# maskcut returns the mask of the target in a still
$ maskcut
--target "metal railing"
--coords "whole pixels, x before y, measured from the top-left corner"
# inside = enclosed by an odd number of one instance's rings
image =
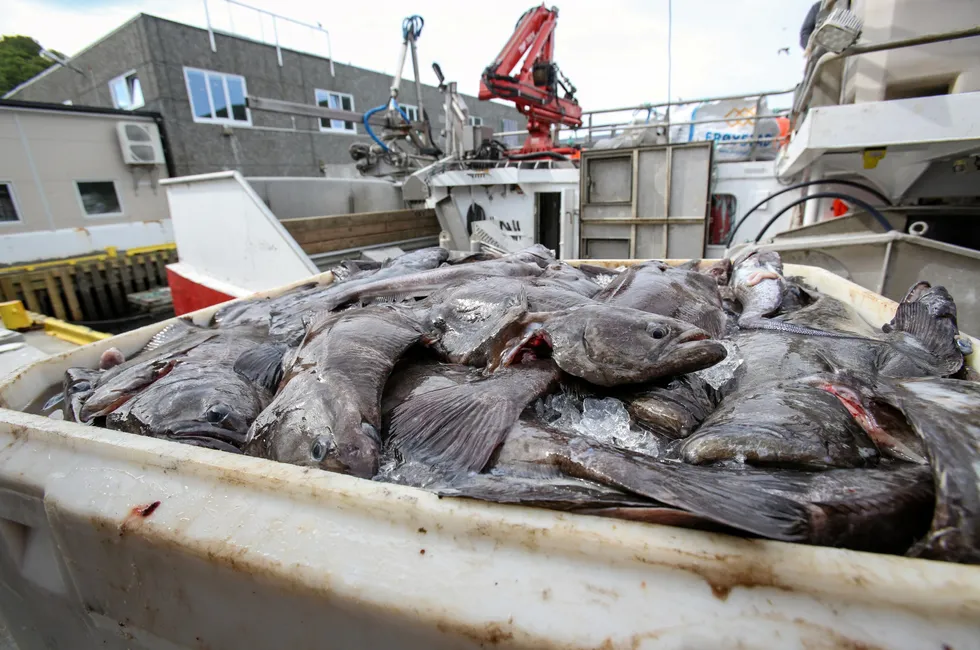
[[[595,142],[597,135],[608,134],[604,137],[613,137],[620,133],[637,130],[654,129],[664,129],[665,144],[670,144],[672,127],[737,122],[751,122],[778,117],[778,114],[760,115],[758,111],[762,101],[771,97],[796,93],[797,87],[791,89],[754,93],[706,97],[674,101],[595,110],[583,112],[584,123],[582,127],[576,128],[563,127],[558,130],[555,138],[560,141],[563,135],[578,138],[584,130],[585,144],[590,145]],[[732,100],[736,99],[755,100],[758,114],[750,116],[740,116],[735,120],[726,117],[712,119],[671,121],[669,109],[663,119],[639,125],[632,120],[594,124],[593,116],[617,113],[651,111],[660,108],[680,107],[709,102]],[[715,140],[718,144],[729,145],[768,142],[779,138],[754,136],[750,138],[733,140]],[[510,136],[527,136],[527,131],[502,131],[493,134],[495,138]]]
[[[972,37],[980,35],[980,25],[976,25],[966,29],[922,35],[915,37],[879,43],[859,43],[840,53],[827,52],[820,56],[812,66],[808,66],[808,70],[803,82],[801,91],[794,101],[791,117],[794,123],[798,123],[799,116],[806,109],[813,92],[816,81],[823,69],[832,62],[854,56],[903,48],[949,41]]]
[[[282,47],[279,38],[279,25],[280,21],[308,29],[324,35],[327,47],[327,57],[329,61],[331,76],[335,76],[334,62],[329,32],[319,24],[314,25],[241,2],[237,0],[224,0],[227,7],[234,6],[249,10],[259,15],[259,32],[258,41],[273,45],[276,51],[278,66],[283,67]],[[208,0],[203,0],[210,45],[212,52],[217,52],[215,37],[215,30],[208,4]],[[261,16],[266,16],[271,19],[272,39],[271,44],[267,41],[264,31],[265,27]],[[236,35],[241,35],[240,30],[236,30],[229,10],[229,33]],[[311,53],[322,56],[319,52],[311,51]],[[289,49],[299,49],[294,46]],[[247,38],[254,38],[253,34]]]

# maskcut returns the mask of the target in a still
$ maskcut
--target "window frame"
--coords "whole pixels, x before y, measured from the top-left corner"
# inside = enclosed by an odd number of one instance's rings
[[[14,220],[4,220],[0,221],[0,227],[25,223],[22,211],[17,196],[13,180],[0,179],[0,185],[5,185],[7,186],[14,209],[15,214],[17,218]]]
[[[344,120],[329,120],[330,127],[323,127],[323,118],[317,118],[317,122],[321,133],[338,133],[352,135],[358,135],[358,125],[356,121],[351,122],[353,129],[348,129],[342,126],[340,128],[333,126],[334,122],[339,122],[344,123]],[[355,97],[350,93],[319,88],[314,88],[314,101],[316,106],[321,107],[320,100],[317,94],[322,93],[327,94],[329,103],[329,95],[336,95],[339,99],[343,97],[348,97],[350,101],[352,113],[356,111]],[[339,110],[345,110],[341,107]],[[340,102],[342,107],[342,100]]]
[[[501,118],[501,131],[506,133],[507,132],[520,131],[518,119]],[[520,147],[520,135],[514,135],[512,136],[502,136],[501,141],[509,147]],[[514,126],[513,130],[509,128],[506,122],[512,122]]]
[[[479,116],[469,115],[468,118],[468,126],[474,126],[481,127],[485,124],[483,116]],[[474,120],[479,120],[479,123],[478,123]]]
[[[419,110],[416,105],[399,103],[399,105],[405,112],[409,117],[411,122],[419,122]],[[410,108],[415,114],[414,120],[409,110]]]
[[[108,83],[113,104],[116,109],[125,110],[138,110],[145,107],[145,97],[142,90],[142,84],[136,69],[132,69],[127,72],[110,79]],[[119,106],[117,100],[113,85],[118,81],[122,80],[132,101],[132,93],[129,86],[125,80],[132,75],[140,84],[141,97],[142,101],[139,105],[132,105],[125,107]]]
[[[85,219],[99,219],[125,216],[126,212],[122,196],[119,190],[118,182],[114,179],[98,178],[84,178],[82,179],[75,179],[72,181],[74,186],[75,192],[82,215]],[[119,207],[119,211],[110,213],[90,214],[86,210],[79,185],[79,183],[105,183],[107,182],[112,183],[114,191]]]
[[[243,97],[248,97],[246,76],[233,73],[228,73],[187,66],[183,66],[184,79],[192,118],[195,123],[225,125],[243,127],[249,127],[253,126],[251,112],[246,104],[245,109],[246,120],[237,120],[233,118],[205,117],[199,117],[194,107],[193,97],[190,84],[189,71],[204,74],[205,86],[212,115],[215,113],[211,85],[207,75],[217,75],[221,77],[229,114],[232,115],[231,99],[227,82],[228,77],[240,78],[242,85]]]

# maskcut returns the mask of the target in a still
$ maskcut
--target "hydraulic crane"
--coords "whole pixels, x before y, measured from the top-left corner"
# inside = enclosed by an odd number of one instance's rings
[[[542,4],[527,11],[518,22],[515,31],[496,59],[482,74],[479,93],[479,100],[500,99],[512,100],[527,119],[528,136],[518,155],[538,154],[547,155],[572,153],[575,149],[555,147],[551,125],[559,124],[575,128],[581,126],[582,110],[574,96],[576,89],[553,62],[555,29],[559,10],[555,6],[549,9]],[[523,64],[517,74],[512,74],[523,59]],[[558,86],[563,89],[564,95],[559,97]]]

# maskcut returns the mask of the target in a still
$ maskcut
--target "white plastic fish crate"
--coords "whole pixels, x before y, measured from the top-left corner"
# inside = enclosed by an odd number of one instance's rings
[[[781,647],[980,648],[980,567],[763,541],[546,510],[437,497],[427,492],[44,418],[0,409],[0,610],[20,648],[284,649],[317,648],[768,648]],[[33,364],[0,387],[0,406],[22,409],[73,365],[93,365],[110,345],[133,354],[164,322]],[[824,292],[848,302],[875,324],[889,320],[895,304],[820,269],[787,265],[786,275],[801,275]],[[203,323],[216,308],[194,314]]]

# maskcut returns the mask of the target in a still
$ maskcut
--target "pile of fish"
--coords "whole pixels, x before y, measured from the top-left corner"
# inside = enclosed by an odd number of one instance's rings
[[[963,360],[971,341],[959,335],[954,301],[943,287],[917,283],[884,327],[872,327],[851,307],[785,275],[777,254],[762,252],[712,264],[692,262],[675,268],[654,260],[617,271],[562,263],[537,246],[506,256],[475,254],[453,258],[443,249],[416,250],[386,263],[348,262],[333,270],[334,283],[305,285],[274,297],[238,301],[219,309],[206,327],[182,319],[160,333],[129,361],[113,349],[103,355],[98,369],[74,368],[65,373],[63,399],[65,418],[113,429],[428,489],[443,495],[529,505],[774,539],[962,562],[980,562],[980,386]]]

